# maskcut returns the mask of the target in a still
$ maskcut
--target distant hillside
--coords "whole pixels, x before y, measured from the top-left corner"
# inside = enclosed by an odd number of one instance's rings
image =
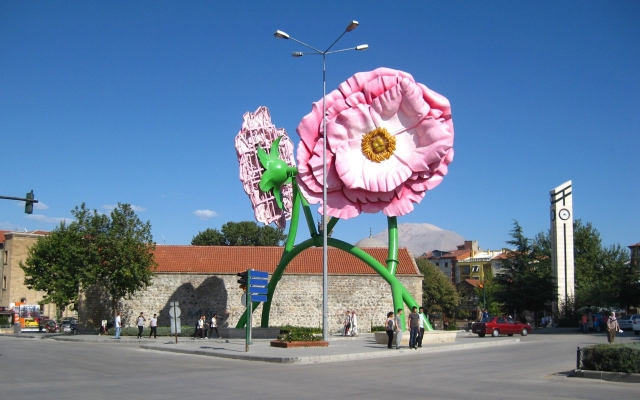
[[[398,225],[399,243],[399,247],[407,247],[413,253],[414,257],[418,257],[424,253],[435,250],[455,250],[457,246],[463,244],[465,240],[462,236],[452,231],[447,231],[433,225],[426,223],[403,223]],[[386,244],[388,241],[388,232],[385,230],[374,235],[373,238],[380,240]]]

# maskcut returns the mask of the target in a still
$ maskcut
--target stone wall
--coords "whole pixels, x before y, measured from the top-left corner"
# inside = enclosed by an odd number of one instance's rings
[[[18,232],[5,232],[5,238],[4,249],[6,256],[2,258],[4,264],[2,270],[3,278],[3,286],[6,282],[6,287],[3,287],[0,300],[0,306],[8,306],[12,303],[20,302],[23,298],[27,304],[32,305],[38,304],[42,301],[46,294],[45,292],[28,289],[24,283],[25,278],[25,274],[20,265],[20,261],[25,262],[28,256],[29,248],[35,244],[42,235],[38,234]],[[56,307],[52,304],[45,304],[41,307],[42,313],[54,319],[56,315]]]
[[[159,315],[159,326],[169,326],[169,302],[178,301],[182,313],[181,322],[183,326],[195,325],[197,318],[204,313],[209,320],[213,313],[217,313],[222,327],[234,327],[245,310],[241,303],[242,290],[238,289],[237,275],[167,274],[155,274],[152,285],[131,299],[122,300],[119,305],[125,326],[135,326],[137,316],[141,311],[148,318],[155,313]],[[372,326],[384,325],[386,314],[393,309],[390,287],[379,275],[328,275],[329,331],[334,332],[340,331],[346,310],[357,310],[359,331],[368,333]],[[271,307],[270,326],[288,325],[314,327],[322,327],[322,275],[285,274],[278,284]],[[81,297],[79,319],[86,329],[97,329],[102,319],[112,320],[111,301],[98,290],[92,287]],[[417,301],[421,298],[422,276],[399,276],[400,280]],[[260,326],[262,305],[253,314],[253,326]]]

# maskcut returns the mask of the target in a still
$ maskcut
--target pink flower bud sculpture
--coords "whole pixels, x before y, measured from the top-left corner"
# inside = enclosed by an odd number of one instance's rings
[[[362,250],[335,238],[328,238],[327,244],[350,253],[368,264],[391,285],[394,309],[419,305],[395,276],[398,259],[397,217],[408,214],[422,199],[427,191],[437,186],[443,179],[453,158],[453,127],[450,104],[445,97],[416,82],[409,73],[386,68],[379,68],[373,71],[357,73],[326,96],[327,186],[327,214],[332,218],[326,227],[330,233],[338,220],[352,218],[363,212],[374,213],[381,211],[387,216],[389,232],[389,254],[386,267]],[[311,112],[303,118],[296,130],[301,138],[297,153],[298,169],[281,154],[288,149],[283,143],[289,141],[285,132],[281,137],[264,143],[254,152],[262,168],[245,167],[245,170],[258,171],[250,174],[253,187],[265,192],[272,192],[279,209],[291,210],[291,223],[282,258],[268,285],[268,301],[263,305],[262,326],[267,328],[271,301],[275,288],[289,262],[297,255],[309,247],[322,246],[322,235],[316,230],[309,204],[322,204],[324,182],[323,175],[323,108],[321,100],[313,104]],[[301,206],[304,212],[311,238],[294,246]],[[293,200],[287,203],[282,189],[292,183]],[[244,136],[247,143],[258,144],[259,140],[249,134]],[[241,328],[246,322],[246,313],[236,326]],[[426,330],[432,330],[431,326],[427,323]],[[244,164],[241,160],[241,178]],[[270,153],[264,151],[270,146]]]

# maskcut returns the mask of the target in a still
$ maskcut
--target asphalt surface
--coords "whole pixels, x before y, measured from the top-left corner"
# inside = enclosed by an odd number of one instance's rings
[[[414,398],[447,399],[455,400],[488,397],[495,399],[586,399],[593,400],[638,398],[639,384],[572,377],[576,361],[576,348],[606,342],[606,334],[583,335],[571,330],[538,330],[526,337],[479,338],[461,332],[454,345],[472,345],[466,348],[451,347],[447,344],[431,345],[421,350],[388,350],[382,345],[376,345],[366,335],[346,341],[334,337],[328,348],[310,350],[337,356],[367,353],[394,354],[398,355],[346,360],[342,362],[314,362],[310,359],[293,362],[258,362],[199,355],[201,351],[209,352],[222,351],[242,353],[244,349],[242,341],[186,340],[170,344],[170,338],[156,339],[127,338],[119,340],[95,335],[57,336],[55,341],[50,335],[29,334],[19,338],[9,335],[0,338],[0,398],[51,398],[109,400],[125,398],[131,400],[190,398],[241,399],[324,399],[337,396],[351,399]],[[268,348],[263,340],[251,347],[249,354],[259,356],[260,345],[273,355],[280,357],[295,356],[310,357],[314,354],[297,353],[305,349]],[[640,343],[640,337],[626,332],[617,338],[618,343]],[[186,354],[146,349],[141,346],[189,350]]]

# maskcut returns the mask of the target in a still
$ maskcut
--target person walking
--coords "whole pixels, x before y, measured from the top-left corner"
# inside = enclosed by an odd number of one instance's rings
[[[417,312],[417,307],[413,306],[411,312],[408,316],[407,321],[407,325],[410,336],[409,339],[409,349],[417,349],[417,340],[419,336],[419,332],[420,318],[419,314]]]
[[[150,339],[153,334],[154,339],[157,338],[157,314],[153,314],[153,316],[150,320],[150,333],[149,337]]]
[[[218,338],[221,338],[220,337],[217,326],[218,325],[217,318],[217,314],[214,313],[211,319],[210,326],[210,335],[209,333],[210,338],[213,338],[213,331],[215,330],[217,339]]]
[[[142,311],[137,319],[138,334],[136,338],[141,339],[143,330],[144,328],[144,323],[146,320],[143,314]]]
[[[395,316],[394,320],[394,324],[396,335],[396,349],[400,349],[400,346],[402,338],[402,322],[401,317],[403,312],[403,308],[399,308]]]
[[[356,312],[354,309],[351,313],[351,336],[358,336],[358,333],[357,328],[358,330],[357,321],[357,317]]]
[[[594,319],[594,318],[590,312],[588,313],[587,314],[587,333],[591,333],[593,331]]]
[[[584,312],[581,318],[581,326],[583,334],[586,334],[588,329],[588,323],[587,314],[585,313]]]
[[[349,333],[351,328],[351,316],[349,311],[347,310],[345,315],[345,319],[343,323],[344,327],[343,337],[344,336],[348,336]]]
[[[387,345],[388,349],[392,349],[392,345],[394,336],[395,329],[393,328],[395,327],[394,314],[392,311],[387,314],[387,318],[385,326],[387,335],[388,337],[388,341]]]
[[[417,347],[421,348],[422,346],[422,341],[424,336],[425,328],[425,324],[424,309],[423,307],[419,307],[419,309],[418,313],[420,318],[419,329],[419,336],[417,342]]]
[[[612,312],[611,316],[608,318],[607,323],[607,334],[608,342],[613,345],[615,341],[616,331],[617,333],[620,329],[617,319],[615,315],[615,312]]]
[[[121,327],[122,327],[121,322],[121,314],[122,313],[118,312],[114,320],[115,335],[115,339],[120,339]]]

